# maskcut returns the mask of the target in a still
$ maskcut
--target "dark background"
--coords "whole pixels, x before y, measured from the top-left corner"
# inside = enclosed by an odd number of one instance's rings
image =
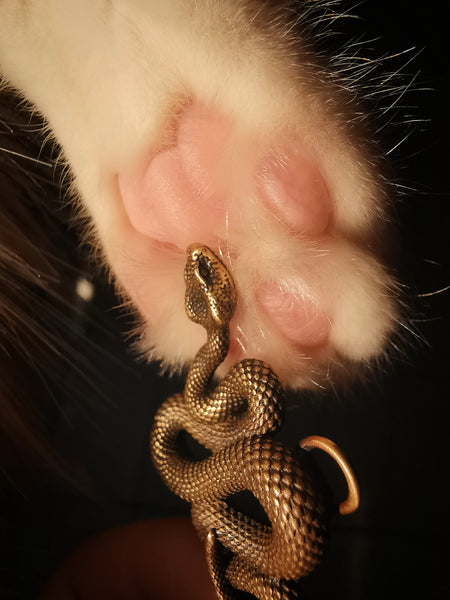
[[[403,351],[369,381],[342,392],[325,395],[298,394],[293,400],[283,437],[292,444],[312,432],[333,438],[351,459],[360,480],[362,499],[360,511],[350,517],[332,517],[330,550],[319,570],[304,583],[305,598],[363,600],[388,597],[442,599],[450,596],[447,578],[450,493],[449,495],[448,376],[450,364],[450,292],[443,289],[450,285],[449,120],[448,12],[443,14],[443,3],[429,2],[425,6],[405,1],[370,0],[355,10],[366,19],[359,25],[369,39],[380,38],[371,45],[388,53],[414,47],[412,63],[405,69],[405,78],[417,73],[415,88],[405,98],[406,112],[424,121],[413,126],[411,136],[393,156],[396,181],[413,189],[399,200],[396,208],[401,242],[400,276],[411,312],[414,334],[404,333]],[[0,598],[33,598],[46,576],[76,543],[91,533],[130,521],[188,512],[186,507],[165,490],[153,471],[148,450],[148,433],[155,409],[168,394],[183,387],[181,381],[158,377],[157,368],[136,364],[123,341],[128,320],[115,309],[112,291],[100,276],[93,274],[97,295],[76,317],[71,341],[79,358],[73,368],[64,366],[65,391],[50,384],[36,388],[36,396],[56,395],[59,408],[49,419],[52,440],[72,476],[66,484],[47,471],[36,471],[32,490],[10,490],[2,502],[2,525]],[[327,460],[321,462],[337,500],[344,487]]]

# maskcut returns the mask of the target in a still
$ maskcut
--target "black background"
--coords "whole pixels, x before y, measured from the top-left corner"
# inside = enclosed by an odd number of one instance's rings
[[[438,599],[450,596],[447,578],[449,521],[448,375],[450,366],[450,291],[428,295],[450,285],[449,133],[449,91],[448,10],[445,3],[429,2],[425,5],[404,1],[370,0],[355,10],[366,19],[359,25],[369,38],[380,38],[371,45],[386,54],[414,47],[417,56],[405,71],[418,74],[416,85],[424,90],[410,93],[405,103],[422,122],[393,157],[396,180],[415,189],[399,200],[397,210],[402,251],[400,276],[405,285],[405,297],[411,308],[415,335],[405,334],[404,352],[368,382],[345,391],[321,396],[299,395],[293,399],[284,438],[292,443],[313,432],[333,438],[352,460],[361,484],[362,506],[354,516],[332,518],[330,550],[321,568],[303,584],[306,599],[336,598],[362,600],[389,597]],[[181,382],[157,377],[157,369],[135,364],[123,341],[127,320],[112,309],[114,298],[105,283],[97,280],[96,297],[79,323],[80,335],[74,343],[87,362],[94,362],[99,375],[94,386],[74,369],[67,373],[67,390],[77,390],[77,398],[88,398],[87,402],[74,402],[72,393],[58,399],[63,409],[52,425],[54,442],[74,473],[75,486],[59,484],[43,474],[38,493],[12,495],[4,504],[4,551],[0,597],[31,598],[61,557],[89,533],[129,521],[186,512],[187,508],[166,491],[153,472],[148,451],[148,434],[153,414],[162,399],[182,386]],[[327,461],[322,461],[337,499],[343,486]],[[92,351],[92,342],[103,348],[102,352]]]

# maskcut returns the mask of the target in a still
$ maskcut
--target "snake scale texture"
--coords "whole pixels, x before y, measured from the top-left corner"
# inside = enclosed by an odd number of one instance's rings
[[[211,392],[211,382],[217,367],[224,361],[229,349],[229,326],[236,304],[236,292],[233,280],[223,262],[206,246],[194,245],[188,248],[185,272],[186,290],[186,311],[189,318],[206,329],[208,339],[196,356],[189,370],[183,394],[178,394],[166,400],[156,414],[151,436],[151,448],[153,461],[164,482],[174,493],[192,504],[191,513],[193,522],[205,544],[209,569],[219,600],[233,600],[233,587],[248,592],[261,600],[291,600],[298,597],[290,582],[310,573],[321,560],[326,535],[324,505],[300,461],[270,436],[280,428],[282,417],[282,390],[277,377],[268,365],[259,360],[247,359],[237,363]],[[358,503],[357,484],[349,467],[337,448],[327,439],[310,437],[301,444],[302,448],[321,447],[334,456],[342,468],[349,484],[349,498],[341,506],[341,512],[352,512]],[[271,525],[263,525],[232,508],[227,501],[231,495],[242,490],[249,490],[263,507]],[[186,431],[212,452],[209,457],[198,461],[187,460],[177,450],[177,439],[181,431]]]

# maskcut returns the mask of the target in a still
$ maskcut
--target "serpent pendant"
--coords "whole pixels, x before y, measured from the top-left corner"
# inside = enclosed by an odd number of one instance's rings
[[[191,504],[191,518],[205,544],[208,566],[219,600],[233,600],[233,588],[249,592],[260,600],[292,600],[297,597],[292,581],[308,574],[317,566],[323,553],[326,535],[326,515],[322,500],[301,460],[270,436],[280,428],[283,414],[281,385],[276,375],[266,363],[255,359],[246,359],[233,366],[211,392],[210,386],[213,375],[228,353],[230,340],[229,325],[236,306],[236,291],[232,277],[223,262],[206,246],[192,245],[187,249],[185,306],[188,317],[206,329],[207,341],[199,350],[188,372],[183,394],[177,394],[165,401],[156,414],[151,436],[151,450],[154,463],[162,479],[173,492]],[[354,474],[341,452],[329,439],[311,435],[300,443],[301,449],[320,448],[333,456],[343,471],[349,488],[348,498],[339,507],[342,514],[355,511],[359,502],[359,490]],[[231,495],[244,490],[251,491],[263,508],[271,525],[264,525],[233,508],[227,501]],[[208,458],[193,462],[181,456],[177,450],[177,438],[185,430],[212,453]]]

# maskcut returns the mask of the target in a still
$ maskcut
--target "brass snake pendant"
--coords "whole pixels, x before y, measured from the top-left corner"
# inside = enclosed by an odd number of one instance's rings
[[[310,573],[320,561],[325,541],[325,511],[321,500],[302,464],[292,453],[269,436],[281,426],[282,412],[282,389],[277,377],[268,365],[259,360],[247,359],[235,364],[213,391],[209,391],[210,383],[216,369],[226,357],[229,349],[229,323],[234,313],[236,298],[234,283],[226,267],[208,247],[193,245],[188,248],[185,272],[186,289],[185,304],[188,318],[206,328],[207,340],[196,356],[188,372],[184,393],[168,398],[157,412],[151,435],[151,450],[154,463],[166,485],[179,496],[192,504],[191,515],[194,524],[205,543],[209,569],[220,600],[232,600],[232,587],[249,592],[261,600],[289,600],[297,597],[289,582]],[[352,471],[339,449],[326,438],[312,436],[300,442],[301,448],[319,447],[333,456],[343,470],[349,489],[348,499],[340,505],[340,513],[349,513],[357,508],[359,500],[358,486]],[[262,525],[229,506],[227,500],[234,492],[249,490],[263,506],[271,526]],[[195,462],[183,458],[175,448],[180,431],[186,431],[213,453],[208,458]]]

